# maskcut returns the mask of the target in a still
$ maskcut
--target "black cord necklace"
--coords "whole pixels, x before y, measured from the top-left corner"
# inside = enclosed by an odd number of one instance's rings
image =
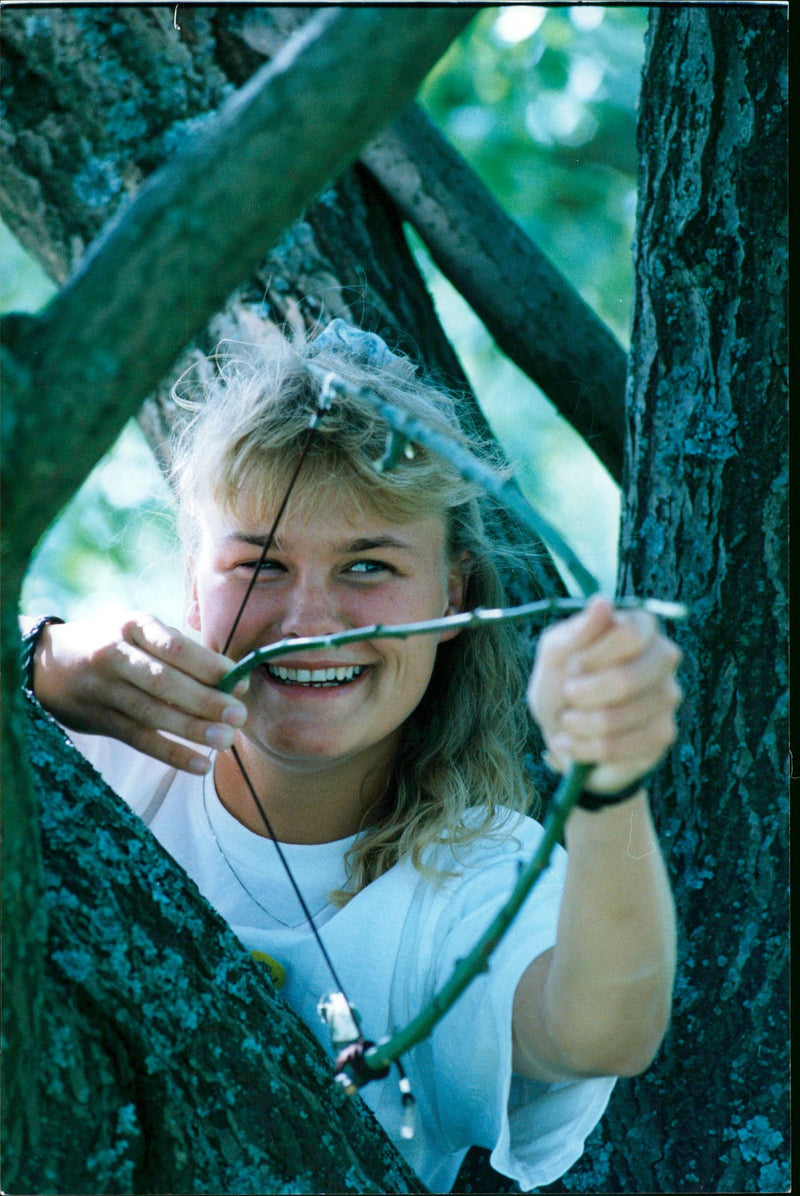
[[[297,463],[277,513],[274,518],[223,647],[223,654],[227,654],[256,583],[261,569],[271,549],[279,523],[283,516],[313,441],[318,423],[328,408],[330,400],[328,390],[324,387],[319,396],[317,407],[310,419]],[[269,837],[274,845],[282,867],[295,893],[305,918],[311,929],[334,983],[339,991],[344,991],[335,968],[316,927],[315,922],[278,839],[262,802],[250,778],[238,749],[232,744],[230,751]]]

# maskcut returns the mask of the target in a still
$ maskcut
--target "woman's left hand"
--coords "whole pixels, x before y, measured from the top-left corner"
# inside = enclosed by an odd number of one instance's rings
[[[675,711],[682,696],[675,674],[682,655],[676,645],[662,634],[654,617],[643,610],[617,610],[605,599],[593,598],[582,612],[545,630],[541,635],[528,692],[529,706],[543,733],[552,766],[563,773],[576,761],[595,764],[587,786],[597,793],[619,790],[655,768],[676,736]]]

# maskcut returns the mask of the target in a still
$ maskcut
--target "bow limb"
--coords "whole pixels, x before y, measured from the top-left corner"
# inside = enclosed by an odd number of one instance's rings
[[[535,853],[520,875],[508,899],[471,951],[457,963],[449,979],[414,1019],[387,1039],[366,1051],[363,1061],[371,1071],[383,1071],[409,1049],[428,1036],[436,1024],[452,1006],[473,979],[488,969],[488,960],[518,913],[531,890],[548,865],[552,851],[561,836],[568,817],[582,790],[591,765],[576,764],[561,782],[549,808],[542,839]]]
[[[241,680],[256,668],[276,658],[303,651],[336,648],[350,643],[376,639],[407,638],[413,635],[435,633],[455,628],[463,629],[476,628],[503,621],[515,622],[541,615],[568,614],[584,609],[587,599],[578,597],[546,599],[507,608],[480,608],[454,615],[405,624],[376,624],[318,637],[300,637],[281,640],[256,650],[244,657],[218,682],[218,689],[230,693]],[[663,618],[674,620],[686,617],[687,609],[683,604],[655,599],[643,599],[628,597],[617,601],[618,608],[643,609]]]

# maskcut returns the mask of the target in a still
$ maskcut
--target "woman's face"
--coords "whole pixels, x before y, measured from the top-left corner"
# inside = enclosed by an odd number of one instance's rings
[[[363,505],[359,511],[333,481],[299,509],[290,503],[250,596],[228,652],[235,659],[284,638],[319,636],[377,623],[388,624],[424,620],[461,610],[465,585],[462,568],[448,559],[444,518],[436,515],[408,523],[392,523]],[[246,700],[250,713],[243,734],[257,752],[284,766],[302,770],[361,757],[366,769],[387,764],[398,743],[399,729],[421,700],[434,667],[438,643],[456,633],[359,642],[338,648],[293,653],[254,670]],[[193,592],[188,620],[209,647],[222,652],[274,518],[272,511],[226,515],[210,499],[203,511],[201,538],[192,565]]]

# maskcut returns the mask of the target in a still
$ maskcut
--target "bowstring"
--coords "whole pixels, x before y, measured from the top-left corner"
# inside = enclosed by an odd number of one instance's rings
[[[278,525],[284,514],[290,497],[294,488],[315,435],[318,422],[326,409],[323,405],[324,394],[320,394],[318,406],[310,419],[306,434],[294,472],[290,480],[277,513],[270,528],[260,555],[255,565],[246,590],[235,617],[222,650],[223,655],[227,654],[233,639],[257,581],[259,573],[265,562],[274,540]]]
[[[278,510],[274,518],[225,642],[222,653],[227,654],[258,579],[260,571],[266,560],[274,541],[278,526],[286,510],[288,503],[314,439],[319,421],[328,409],[329,391],[324,386],[319,395],[316,409],[310,419],[297,463]],[[344,997],[358,1026],[358,1019],[322,939],[318,928],[287,858],[275,833],[265,808],[247,771],[238,749],[233,744],[230,750],[268,835],[275,848],[282,867],[291,885],[336,988]]]
[[[344,996],[352,1012],[352,1006],[341,982],[328,952],[316,926],[315,921],[289,863],[275,834],[265,809],[247,772],[235,744],[230,750],[240,770],[258,812],[272,841],[287,877],[290,882],[317,944],[336,987]]]

